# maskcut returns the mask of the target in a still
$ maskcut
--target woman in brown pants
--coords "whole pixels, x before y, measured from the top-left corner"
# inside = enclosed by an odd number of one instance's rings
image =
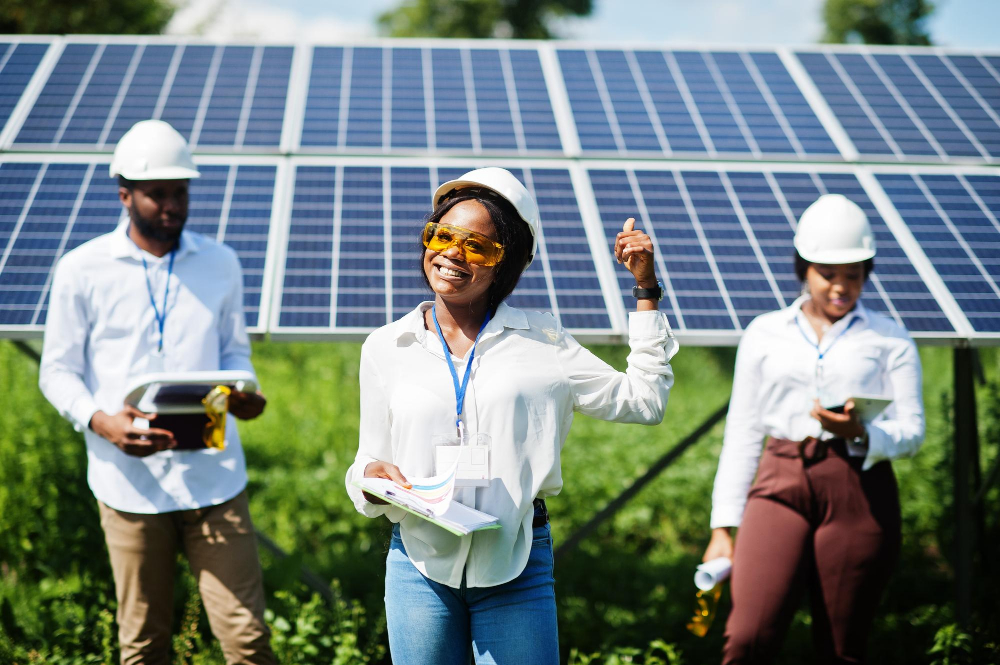
[[[723,663],[768,663],[776,653],[805,589],[810,592],[817,663],[864,663],[868,635],[880,597],[897,559],[901,539],[898,491],[889,459],[915,454],[924,436],[920,362],[916,349],[906,330],[891,318],[865,308],[858,298],[874,264],[874,239],[864,211],[841,195],[824,195],[804,212],[795,235],[795,267],[805,293],[788,308],[760,316],[747,327],[737,353],[733,391],[713,497],[712,536],[704,558],[732,557],[732,608],[726,625]],[[851,397],[880,396],[893,400],[883,413],[869,422],[861,422]],[[740,526],[735,555],[731,528]]]

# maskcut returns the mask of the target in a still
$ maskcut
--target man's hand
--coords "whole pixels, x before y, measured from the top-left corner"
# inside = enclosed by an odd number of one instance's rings
[[[866,431],[864,426],[858,418],[853,400],[847,400],[842,414],[830,411],[821,407],[817,399],[810,415],[819,421],[823,429],[841,438],[850,439],[863,436]]]
[[[365,469],[364,477],[386,478],[393,481],[402,487],[410,489],[412,486],[403,475],[397,466],[387,462],[381,461],[376,461],[368,464]],[[363,492],[365,499],[370,503],[382,505],[388,504],[384,500],[367,492]]]
[[[233,391],[229,397],[229,412],[233,414],[236,418],[243,420],[249,420],[258,417],[263,411],[266,405],[267,401],[260,391],[254,393]]]
[[[162,429],[140,429],[133,426],[132,419],[141,418],[154,422],[156,414],[147,414],[130,405],[126,405],[121,411],[111,416],[101,410],[94,414],[89,424],[90,429],[115,445],[128,455],[144,457],[163,450],[174,448],[177,445],[172,432]]]

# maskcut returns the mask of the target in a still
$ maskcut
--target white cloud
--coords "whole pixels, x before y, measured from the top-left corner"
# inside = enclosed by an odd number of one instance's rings
[[[338,19],[334,15],[305,16],[300,12],[293,9],[247,0],[191,0],[177,11],[166,30],[167,35],[195,35],[213,39],[243,39],[255,41],[288,43],[302,40],[310,42],[342,41],[362,37],[374,37],[375,31],[371,24]]]

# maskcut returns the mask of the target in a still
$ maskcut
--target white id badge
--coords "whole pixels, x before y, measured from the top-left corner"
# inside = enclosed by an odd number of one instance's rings
[[[145,373],[160,373],[165,371],[165,355],[162,350],[154,350],[149,353],[147,360],[147,368]]]
[[[455,487],[489,487],[490,436],[486,434],[474,434],[466,433],[464,446],[457,435],[436,435],[431,438],[435,449],[436,474],[444,473],[458,460]]]

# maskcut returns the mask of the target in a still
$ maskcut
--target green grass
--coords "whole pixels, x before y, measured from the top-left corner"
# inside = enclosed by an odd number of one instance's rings
[[[382,601],[388,522],[358,516],[346,496],[343,478],[357,448],[359,344],[258,343],[253,358],[270,404],[261,419],[240,425],[250,472],[251,508],[257,527],[294,556],[284,562],[262,552],[276,647],[284,663],[388,662]],[[0,342],[0,599],[0,662],[88,663],[114,662],[114,594],[95,503],[86,484],[84,444],[36,391],[37,368],[9,343]],[[701,640],[684,629],[693,605],[692,575],[707,540],[711,489],[723,432],[720,424],[575,550],[556,563],[562,657],[575,663],[672,662],[718,662],[723,619]],[[896,463],[904,514],[904,553],[881,610],[872,643],[872,662],[930,662],[929,649],[939,643],[938,662],[960,662],[969,649],[985,654],[997,631],[966,634],[953,629],[951,570],[951,357],[948,349],[922,349],[929,436],[918,457]],[[663,425],[652,428],[610,424],[578,416],[563,452],[564,492],[548,502],[557,546],[728,399],[734,350],[684,348],[675,359],[676,383]],[[177,595],[177,663],[221,664],[191,580],[182,563]],[[991,350],[982,355],[990,383],[978,391],[984,464],[993,460],[1000,437],[1000,356]],[[811,661],[808,614],[798,613],[780,663]],[[331,608],[312,597],[296,578],[301,563],[335,586],[336,602]],[[624,367],[626,348],[602,346],[593,350],[617,367]],[[987,535],[996,543],[996,510],[987,515]],[[995,611],[995,602],[983,597],[978,606]],[[985,505],[996,506],[999,492],[993,489]],[[980,614],[984,627],[997,617]]]

